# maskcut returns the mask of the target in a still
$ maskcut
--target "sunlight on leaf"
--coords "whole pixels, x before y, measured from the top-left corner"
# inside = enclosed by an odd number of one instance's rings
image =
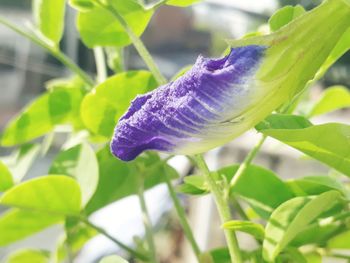
[[[269,20],[269,24],[271,31],[276,31],[290,22],[301,15],[305,13],[305,9],[300,5],[295,5],[297,6],[285,6],[277,11],[271,16]]]
[[[6,191],[7,189],[11,188],[14,184],[13,180],[12,175],[7,166],[0,160],[0,192]]]
[[[50,169],[49,174],[59,174],[71,176],[75,178],[79,184],[82,192],[82,201],[83,207],[88,202],[94,193],[97,187],[99,173],[98,168],[98,164],[97,159],[95,153],[89,144],[85,143],[74,146],[69,149],[60,152],[55,159]]]
[[[63,34],[64,28],[65,1],[66,0],[53,0],[55,1],[47,0],[33,0],[33,12],[36,25],[44,37],[53,42],[55,46],[58,46]]]
[[[4,246],[27,237],[38,232],[43,230],[48,227],[59,222],[63,221],[63,216],[57,215],[53,215],[45,213],[34,211],[24,210],[15,208],[8,211],[1,215],[0,220],[0,246]]]
[[[48,263],[50,262],[49,257],[49,252],[47,251],[38,250],[30,249],[24,249],[13,252],[9,257],[8,256],[6,263]]]
[[[305,127],[305,123],[291,121],[294,117],[287,115],[274,114],[265,119],[264,123],[256,126],[256,129],[260,132],[266,135],[274,138],[332,167],[350,177],[350,126],[348,125],[337,123],[330,123]],[[295,119],[300,119],[300,116],[296,116]],[[300,123],[300,127],[296,126],[296,124]],[[289,128],[287,123],[291,123]]]
[[[125,46],[131,43],[131,41],[128,35],[120,24],[110,12],[102,8],[103,7],[94,6],[83,12],[79,12],[77,18],[77,28],[85,45],[89,47],[100,46]],[[152,16],[153,12],[152,10],[146,10],[135,1],[116,0],[112,2],[114,7],[118,11],[137,36],[141,36]]]
[[[293,239],[304,228],[321,214],[334,206],[340,199],[340,194],[336,191],[328,191],[314,198],[308,197],[297,197],[287,201],[278,207],[272,214],[265,228],[265,238],[263,244],[263,255],[266,261],[273,261],[276,257]]]
[[[79,115],[80,106],[83,96],[82,90],[78,88],[56,88],[46,92],[38,98],[32,102],[20,113],[13,119],[9,123],[4,131],[1,142],[2,146],[12,146],[30,141],[52,131],[55,125],[69,123],[75,125],[81,125]]]
[[[319,115],[331,112],[342,108],[349,107],[350,107],[350,93],[348,89],[346,87],[342,86],[334,86],[326,89],[323,93],[320,99],[313,106],[308,115],[309,117],[313,117]]]
[[[0,204],[2,205],[38,211],[46,212],[54,214],[76,215],[79,214],[81,207],[81,195],[79,186],[75,180],[67,176],[49,175],[29,180],[14,187],[13,187],[4,193],[0,198]]]

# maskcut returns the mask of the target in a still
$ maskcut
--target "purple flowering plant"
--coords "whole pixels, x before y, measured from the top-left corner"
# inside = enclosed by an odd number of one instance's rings
[[[46,85],[47,90],[13,118],[2,132],[1,146],[13,148],[13,153],[0,158],[0,205],[8,209],[0,215],[0,246],[7,246],[54,225],[64,225],[57,247],[51,251],[44,251],[33,248],[10,252],[6,262],[73,262],[87,243],[100,233],[117,245],[122,256],[133,262],[167,262],[158,247],[156,227],[152,224],[144,193],[149,189],[160,184],[166,185],[183,233],[192,249],[195,262],[225,263],[266,262],[318,263],[328,258],[350,260],[350,206],[350,126],[344,123],[313,123],[313,118],[342,108],[350,107],[350,93],[344,86],[329,87],[317,101],[311,101],[308,94],[332,65],[350,49],[350,0],[325,0],[318,6],[307,12],[301,5],[283,7],[270,17],[267,30],[254,32],[240,39],[226,40],[226,46],[220,58],[210,58],[200,55],[191,67],[184,70],[170,81],[165,78],[140,38],[153,16],[162,6],[169,5],[188,8],[199,0],[162,0],[147,4],[139,0],[56,0],[33,0],[33,25],[26,29],[0,17],[0,23],[43,48],[72,72],[72,76],[49,81]],[[283,180],[272,170],[252,163],[269,136],[327,166],[331,174],[312,176],[301,174],[290,180]],[[110,204],[132,195],[138,196],[146,235],[136,244],[126,243],[94,223],[93,216]],[[225,242],[221,248],[207,249],[194,235],[179,196],[200,196],[210,194],[215,202]],[[65,26],[65,13],[68,8],[76,11],[76,27],[84,46],[93,49],[96,68],[96,75],[86,72],[59,49]],[[242,162],[217,169],[209,169],[204,156],[206,152],[225,145],[251,129],[262,136]],[[54,151],[55,155],[46,175],[26,180],[26,175],[33,162],[49,153]],[[132,44],[148,70],[128,70],[124,62],[125,51]],[[195,169],[194,175],[182,177],[169,162],[177,155],[184,155]],[[241,231],[251,237],[250,248],[242,247]],[[128,262],[118,256],[110,256],[100,262]],[[64,144],[57,149],[58,137],[69,134]]]

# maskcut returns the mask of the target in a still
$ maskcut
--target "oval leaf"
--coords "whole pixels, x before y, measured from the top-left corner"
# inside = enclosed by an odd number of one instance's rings
[[[40,31],[47,39],[51,41],[57,46],[61,39],[63,34],[64,28],[65,1],[66,0],[53,0],[55,1],[47,0],[33,0],[33,10],[35,22],[37,27]]]
[[[89,144],[83,143],[84,144],[77,145],[65,151],[61,151],[55,159],[50,169],[49,174],[62,174],[74,177],[77,181],[80,186],[82,193],[82,202],[83,206],[88,202],[94,193],[97,187],[99,171],[98,170],[98,164],[97,159],[95,153]]]
[[[55,175],[49,175],[29,180],[12,188],[3,194],[0,199],[0,204],[8,206],[29,209],[57,214],[74,215],[79,214],[81,206],[81,195],[79,186],[75,180],[69,177],[62,175],[63,176]]]
[[[16,117],[12,120],[10,122],[7,126],[2,137],[1,144],[4,146],[12,146],[24,143],[41,136],[51,131],[55,125],[67,123],[75,124],[79,122],[80,106],[83,96],[82,90],[77,88],[55,88],[55,89],[48,91],[34,101],[29,105]]]
[[[77,22],[77,28],[85,45],[89,47],[100,46],[125,46],[131,43],[129,36],[121,25],[111,12],[99,6],[94,6],[87,10],[78,13]],[[145,29],[153,13],[151,9],[146,10],[139,4],[135,1],[117,0],[112,1],[114,2],[110,2],[123,18],[137,36],[141,35]]]
[[[286,6],[278,10],[271,16],[269,20],[269,24],[271,31],[276,31],[304,13],[306,12],[304,8],[300,5],[296,5],[298,6]]]
[[[333,207],[340,200],[340,193],[336,191],[328,191],[314,198],[308,197],[297,197],[287,201],[278,207],[272,214],[265,228],[265,238],[263,244],[263,255],[266,261],[273,261],[276,257],[289,243],[301,231],[311,222],[316,219],[319,215]]]
[[[260,125],[256,126],[257,130],[286,144],[324,163],[350,177],[350,125],[335,123],[331,123],[306,127],[302,125],[300,127],[292,126],[289,128],[285,124],[285,119],[291,116],[275,114],[268,117],[264,122],[264,126]]]
[[[323,92],[322,96],[317,103],[313,106],[308,115],[309,116],[311,117],[327,113],[343,108],[348,107],[350,107],[350,93],[348,89],[346,87],[342,86],[334,86],[327,89],[327,90]]]
[[[128,107],[131,101],[137,94],[141,94],[149,91],[155,88],[157,85],[151,73],[146,71],[131,71],[129,72],[121,73],[109,78],[104,82],[99,85],[89,94],[85,97],[82,103],[81,112],[82,119],[88,129],[95,133],[110,138],[118,119],[122,116]]]
[[[58,215],[54,215],[40,212],[18,209],[11,209],[3,214],[0,218],[0,246],[4,246],[27,237],[45,229],[46,228],[63,220],[63,216]]]

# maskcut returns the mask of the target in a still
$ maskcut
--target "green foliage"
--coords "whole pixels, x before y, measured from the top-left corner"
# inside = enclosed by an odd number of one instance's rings
[[[94,193],[97,187],[99,173],[98,166],[98,162],[94,151],[88,143],[82,143],[64,151],[61,151],[55,159],[50,169],[49,174],[57,174],[68,175],[74,177],[77,181],[79,185],[82,192],[82,202],[83,206],[88,202]]]
[[[162,161],[157,153],[148,153],[147,155],[138,157],[135,161],[126,163],[115,158],[110,152],[109,148],[105,147],[97,153],[97,156],[99,165],[100,175],[97,190],[88,204],[85,211],[89,214],[109,204],[127,196],[139,193],[138,192],[139,182],[139,176],[144,176],[144,186],[146,190],[160,183],[164,182],[164,173],[168,173],[169,177],[173,179],[177,178],[178,175],[174,169]],[[137,168],[142,166],[142,171]]]
[[[244,232],[248,234],[252,235],[256,238],[260,240],[262,240],[264,237],[264,229],[262,225],[260,224],[254,223],[250,221],[241,221],[233,220],[231,221],[225,222],[222,226],[223,228],[235,231],[239,231]]]
[[[64,28],[65,1],[66,0],[57,0],[53,1],[47,0],[33,0],[33,12],[37,28],[39,29],[41,34],[46,38],[53,43],[54,46],[58,46],[63,34]]]
[[[6,262],[9,263],[34,263],[32,262],[39,263],[48,263],[49,261],[49,252],[40,250],[28,249],[22,249],[24,250],[19,250],[13,253],[8,257]]]
[[[271,31],[276,31],[282,27],[286,25],[291,21],[303,14],[305,13],[305,9],[302,6],[298,5],[296,6],[286,6],[280,9],[271,16],[269,20],[269,24]]]
[[[109,78],[104,82],[100,84],[85,97],[82,103],[81,114],[83,120],[86,127],[94,133],[110,139],[117,121],[122,115],[128,107],[131,101],[137,94],[141,94],[149,91],[155,88],[157,85],[151,73],[144,71],[132,71],[118,74]]]
[[[350,249],[350,230],[349,230],[335,236],[328,240],[327,245],[328,248],[333,249]]]
[[[135,1],[118,0],[114,0],[108,10],[100,6],[89,6],[88,10],[79,11],[77,19],[77,28],[84,43],[87,47],[102,46],[115,46],[122,47],[130,44],[131,42],[127,32],[125,32],[123,27],[110,10],[114,9],[117,10],[131,28],[134,33],[139,36],[143,33],[153,13],[152,9],[146,10]]]
[[[49,214],[42,212],[37,211],[33,211],[22,209],[13,208],[1,215],[0,220],[0,246],[4,246],[32,235],[43,230],[48,227],[63,221],[63,216],[56,214]]]
[[[320,99],[313,106],[308,114],[309,117],[311,117],[331,112],[342,108],[349,107],[350,107],[350,93],[346,87],[342,86],[333,86],[324,91]]]
[[[83,98],[83,91],[79,88],[56,88],[46,92],[41,96],[31,103],[16,117],[12,120],[10,122],[6,128],[2,137],[1,144],[4,146],[12,146],[24,143],[39,137],[53,130],[55,125],[69,123],[75,125],[80,126],[80,104]]]
[[[6,191],[8,189],[12,187],[14,183],[13,180],[11,172],[9,170],[5,164],[0,160],[0,192]]]
[[[339,203],[340,195],[338,191],[328,191],[314,198],[308,197],[297,197],[287,201],[278,207],[272,214],[268,221],[265,231],[265,237],[263,245],[263,255],[266,261],[273,261],[276,257],[288,244],[296,235],[321,214],[334,206],[338,201]]]
[[[59,215],[78,215],[81,208],[81,195],[79,186],[76,181],[67,176],[53,175],[40,177],[25,182],[13,187],[4,193],[0,198],[0,204],[2,205],[38,211],[51,213]]]
[[[38,156],[40,152],[40,145],[36,144],[25,144],[23,145],[17,149],[9,156],[2,158],[3,161],[7,166],[13,177],[13,179],[15,183],[19,183],[25,176]]]
[[[286,144],[326,164],[350,177],[350,154],[349,150],[350,144],[350,126],[348,125],[337,123],[331,123],[306,127],[305,123],[295,122],[296,119],[302,118],[275,114],[268,117],[263,124],[256,126],[257,130]],[[300,123],[299,127],[294,124]],[[291,123],[290,127],[287,129],[289,123]]]
[[[101,232],[134,257],[144,261],[151,253],[141,239],[137,242],[142,249],[133,250],[90,222],[88,217],[96,211],[127,196],[138,194],[141,181],[145,190],[165,182],[165,178],[178,179],[177,172],[155,152],[146,152],[131,162],[122,162],[111,154],[108,143],[118,120],[136,96],[149,92],[165,81],[140,39],[157,7],[164,5],[186,7],[201,0],[161,0],[148,7],[142,6],[143,1],[131,0],[68,0],[69,5],[77,10],[77,28],[84,44],[91,48],[102,46],[109,63],[98,57],[97,82],[60,51],[59,46],[64,30],[65,0],[33,0],[34,30],[27,32],[0,18],[0,22],[43,47],[78,76],[67,79],[55,79],[48,82],[44,94],[25,107],[6,127],[1,138],[1,145],[7,147],[17,146],[9,156],[0,159],[0,205],[7,209],[0,216],[0,246],[5,246],[30,236],[56,224],[63,224],[64,230],[53,252],[28,249],[14,252],[7,259],[8,263],[49,262],[61,263],[75,257],[88,241]],[[258,145],[242,165],[231,165],[206,174],[214,180],[210,182],[201,175],[186,176],[177,188],[179,192],[192,195],[213,194],[216,186],[223,203],[217,202],[218,210],[227,205],[227,216],[222,225],[223,231],[242,232],[253,236],[257,242],[257,249],[250,251],[241,250],[243,261],[258,263],[321,263],[323,255],[332,256],[334,249],[350,249],[349,210],[350,191],[348,183],[334,175],[306,176],[302,174],[298,178],[284,181],[275,172],[251,163],[260,146]],[[287,6],[277,11],[268,21],[272,34],[266,36],[259,32],[237,41],[228,41],[232,47],[253,44],[269,46],[256,77],[262,82],[262,90],[273,88],[247,111],[256,120],[249,122],[251,126],[281,104],[293,100],[287,107],[290,113],[299,101],[290,94],[296,95],[322,76],[350,47],[350,38],[348,0],[327,0],[321,7],[306,13],[302,6]],[[259,132],[282,142],[350,177],[350,126],[338,123],[312,124],[309,118],[350,106],[350,94],[346,87],[334,86],[326,90],[305,116],[273,114],[255,126]],[[34,162],[49,149],[58,125],[69,125],[73,128],[67,141],[55,157],[47,175],[22,182]],[[125,71],[123,48],[132,43],[151,71]],[[232,263],[229,249],[225,247],[205,252],[196,252],[201,263]],[[116,73],[101,83],[101,66],[107,65]],[[127,263],[123,258],[115,255],[101,259],[101,263]],[[189,230],[181,207],[176,207],[187,238]],[[236,208],[242,220],[231,217],[231,206]],[[191,67],[187,66],[171,79],[175,80]],[[45,135],[46,139],[33,143],[27,143]],[[232,250],[233,240],[227,246]],[[260,221],[250,221],[253,217]]]

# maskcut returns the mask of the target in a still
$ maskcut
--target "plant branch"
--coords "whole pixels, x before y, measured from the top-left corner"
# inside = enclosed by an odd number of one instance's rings
[[[128,252],[135,257],[140,259],[141,260],[147,261],[149,259],[148,256],[144,255],[144,254],[133,249],[123,243],[112,236],[108,233],[102,228],[94,224],[87,219],[85,218],[79,218],[79,220],[83,222],[87,225],[94,229],[112,241],[116,244],[123,249]]]
[[[0,24],[2,24],[12,30],[26,38],[30,40],[34,43],[45,49],[53,56],[66,66],[73,72],[77,74],[90,88],[94,85],[94,81],[78,66],[68,57],[58,49],[53,46],[52,46],[38,38],[36,36],[24,31],[14,24],[8,21],[3,18],[0,18]]]
[[[234,187],[239,179],[246,170],[248,166],[249,166],[256,155],[259,151],[261,147],[265,141],[267,137],[266,135],[263,135],[256,145],[254,147],[248,154],[245,159],[240,165],[238,169],[232,178],[230,182],[230,188]]]
[[[95,61],[97,73],[97,82],[100,83],[101,83],[106,80],[107,76],[107,71],[105,57],[102,47],[96,47],[93,49],[94,53]]]
[[[144,45],[140,38],[135,34],[131,28],[124,19],[114,7],[112,4],[108,5],[106,5],[102,3],[100,3],[104,8],[113,14],[113,15],[127,33],[136,49],[141,57],[144,61],[154,76],[158,84],[162,85],[168,82],[167,81],[160,71],[149,52]]]
[[[138,175],[139,179],[138,192],[138,196],[142,212],[142,216],[143,222],[145,229],[146,237],[148,245],[148,249],[150,256],[150,261],[154,263],[155,263],[159,262],[157,261],[155,245],[153,234],[152,226],[150,218],[145,199],[144,194],[144,181],[142,169],[138,169],[139,174]]]
[[[166,170],[164,171],[165,181],[166,183],[171,197],[178,215],[180,223],[182,227],[187,238],[191,245],[196,257],[197,257],[198,261],[200,260],[200,256],[201,252],[199,247],[195,239],[190,226],[186,218],[186,214],[177,196],[175,191],[168,174]]]
[[[231,216],[228,202],[227,197],[228,197],[226,193],[220,189],[212,175],[209,170],[202,155],[196,155],[195,157],[198,167],[201,171],[209,187],[210,191],[213,195],[222,223],[224,223],[231,220]],[[234,231],[226,229],[224,231],[228,247],[230,253],[231,261],[235,263],[243,263],[242,259],[241,252],[239,248],[237,239]]]

